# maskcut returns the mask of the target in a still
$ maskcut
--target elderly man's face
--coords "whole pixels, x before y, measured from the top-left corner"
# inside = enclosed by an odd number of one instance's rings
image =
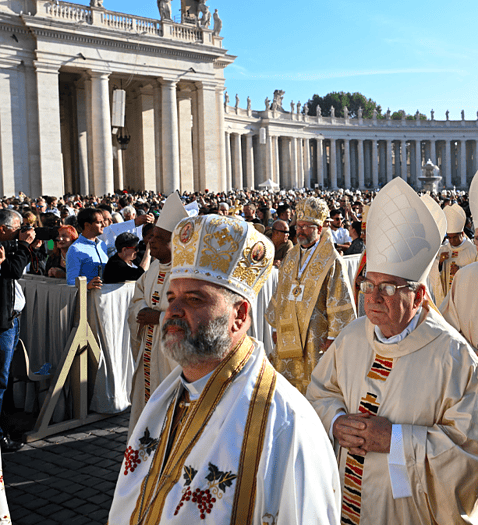
[[[382,283],[394,284],[400,286],[408,283],[405,279],[391,275],[375,272],[367,272],[366,279],[376,285],[371,294],[364,294],[365,299],[364,304],[366,315],[372,323],[380,328],[385,337],[390,337],[398,334],[403,331],[414,316],[423,299],[423,290],[419,290],[415,292],[406,287],[397,289],[394,296],[387,296],[380,293],[377,286]]]
[[[218,286],[197,279],[176,279],[171,281],[167,296],[169,304],[165,314],[162,335],[163,349],[165,353],[185,367],[195,366],[202,363],[222,360],[231,346],[232,331],[235,315],[235,309],[221,292]]]

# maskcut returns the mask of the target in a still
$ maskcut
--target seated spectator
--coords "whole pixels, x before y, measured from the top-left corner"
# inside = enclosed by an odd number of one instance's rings
[[[58,231],[58,236],[55,242],[53,252],[49,257],[46,263],[46,273],[49,277],[60,278],[66,278],[66,255],[69,248],[74,241],[79,238],[76,229],[72,226],[66,225],[60,227]]]
[[[343,252],[343,255],[348,255],[359,254],[363,252],[365,248],[365,244],[361,237],[361,229],[362,223],[359,221],[353,221],[348,230],[349,234],[352,239],[352,242],[349,248]]]
[[[96,238],[103,233],[103,217],[102,212],[93,208],[85,208],[80,211],[78,215],[78,224],[83,233],[78,238],[71,246],[67,253],[66,262],[67,284],[74,285],[77,277],[82,276],[87,277],[88,285],[88,290],[101,288],[102,284],[102,274],[105,266],[108,260],[106,243]]]
[[[115,241],[115,245],[117,253],[111,257],[105,267],[103,279],[106,284],[120,283],[127,281],[136,281],[149,267],[150,258],[149,247],[146,250],[140,265],[136,266],[133,262],[136,256],[139,238],[133,234],[126,232],[119,235]]]

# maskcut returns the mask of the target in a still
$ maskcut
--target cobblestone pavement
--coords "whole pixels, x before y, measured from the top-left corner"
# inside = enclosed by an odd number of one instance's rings
[[[109,510],[125,447],[129,416],[129,410],[119,415],[26,445],[19,451],[2,455],[4,477],[7,497],[13,525],[81,525],[106,524]]]

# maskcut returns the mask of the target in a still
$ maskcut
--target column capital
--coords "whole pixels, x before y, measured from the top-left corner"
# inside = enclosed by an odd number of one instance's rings
[[[42,61],[35,60],[33,63],[36,72],[41,73],[47,73],[59,75],[59,70],[61,65],[56,63],[40,62]]]
[[[0,69],[16,69],[22,64],[22,60],[8,57],[1,57],[0,60]]]
[[[162,77],[157,79],[158,82],[162,87],[172,89],[176,89],[178,81],[177,79],[170,79]]]
[[[109,77],[111,73],[99,70],[94,70],[88,69],[87,72],[91,79],[109,79]]]

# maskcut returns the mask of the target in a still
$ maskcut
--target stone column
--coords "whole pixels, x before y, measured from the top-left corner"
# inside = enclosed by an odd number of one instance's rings
[[[283,180],[278,182],[286,188],[291,188],[293,185],[291,178],[292,167],[291,164],[291,139],[287,137],[281,137],[282,169],[282,176]]]
[[[297,167],[298,171],[297,178],[297,186],[300,188],[304,187],[304,158],[303,143],[302,139],[298,138],[296,139],[297,149]]]
[[[337,189],[337,164],[336,147],[336,143],[335,139],[331,138],[330,141],[330,150],[329,167],[330,189],[334,190]]]
[[[271,177],[273,181],[279,184],[280,184],[280,165],[279,144],[279,140],[278,136],[274,136],[272,137],[273,143],[273,166],[274,170],[273,171],[274,173],[272,177]]]
[[[186,86],[178,91],[177,97],[178,99],[178,120],[179,140],[180,162],[180,168],[181,190],[186,191],[193,192],[195,188],[193,170],[193,155],[192,132],[192,108],[191,89]]]
[[[231,144],[231,135],[228,131],[225,134],[225,143],[226,155],[225,153],[226,161],[226,190],[224,191],[229,191],[232,187],[232,167]]]
[[[445,187],[447,188],[451,188],[452,184],[451,161],[451,145],[450,140],[446,139],[445,142],[445,168],[444,179]]]
[[[248,133],[245,137],[246,141],[245,154],[245,160],[246,164],[245,169],[245,186],[249,189],[254,189],[255,185],[254,168],[253,140],[253,135]]]
[[[79,190],[82,195],[89,195],[88,165],[88,141],[87,118],[87,105],[88,105],[86,89],[85,88],[85,79],[81,79],[75,82],[76,94],[76,112],[78,139],[78,158],[79,186]],[[122,189],[122,186],[117,186],[115,180],[115,188],[119,188]]]
[[[216,87],[216,107],[218,124],[219,142],[219,165],[220,171],[218,179],[219,191],[227,191],[227,173],[226,162],[225,139],[224,105],[223,101],[224,93],[224,86],[223,84]]]
[[[393,176],[393,165],[392,152],[392,148],[393,144],[391,140],[386,140],[386,154],[387,160],[386,177],[386,181],[388,182],[392,180]]]
[[[324,186],[324,176],[323,153],[323,139],[320,138],[316,140],[317,150],[317,182],[321,188]]]
[[[297,155],[298,157],[297,146],[297,139],[291,137],[290,142],[290,187],[298,187],[298,160]]]
[[[430,140],[430,158],[434,165],[438,164],[437,163],[436,150],[436,143],[434,139]]]
[[[312,187],[311,186],[311,176],[312,178],[311,169],[311,165],[310,158],[311,160],[310,149],[310,140],[308,139],[304,139],[304,166],[305,178],[304,185],[308,188]]]
[[[162,95],[161,79],[158,79],[153,88],[154,121],[155,154],[155,169],[156,191],[160,192],[164,191],[163,181],[162,152]]]
[[[357,142],[358,169],[358,182],[359,188],[365,188],[365,183],[364,160],[364,147],[362,139],[358,139]]]
[[[59,73],[59,66],[34,61],[34,66],[36,71],[37,85],[38,115],[38,136],[40,148],[39,154],[40,172],[41,181],[40,186],[42,195],[64,195],[64,179],[61,146],[59,89],[58,77]],[[108,191],[96,192],[100,195],[113,191],[112,164],[111,130],[108,126],[109,146],[108,150],[111,169],[108,173],[104,173],[103,177],[109,177],[110,184],[106,185]],[[109,104],[107,107],[109,115]]]
[[[209,82],[196,82],[198,101],[198,122],[199,156],[200,188],[197,189],[203,191],[206,187],[212,191],[218,191],[223,177],[219,170],[223,164],[222,157],[225,153],[221,146],[222,140],[219,135],[219,120],[223,117],[223,113],[218,113],[218,108],[217,83]]]
[[[234,189],[243,189],[243,177],[242,158],[241,137],[242,136],[236,133],[232,133],[232,160],[233,158],[232,167],[232,185]]]
[[[22,141],[26,142],[26,137],[22,137],[18,132],[19,117],[18,112],[21,105],[22,101],[18,100],[18,63],[0,63],[0,182],[0,196],[11,196],[20,190],[28,191],[27,187],[23,188],[21,179],[22,171],[22,154],[21,147]]]
[[[350,139],[344,139],[344,185],[346,189],[351,189],[351,174],[350,151]]]
[[[400,146],[401,152],[401,177],[406,183],[408,178],[407,171],[407,149],[406,142],[405,140],[401,140],[401,148]]]
[[[177,82],[172,80],[161,79],[162,123],[162,154],[163,162],[162,166],[163,176],[163,184],[164,192],[168,195],[176,190],[181,190],[180,171],[179,136],[178,121],[177,98],[176,87],[177,89]]]
[[[468,189],[467,181],[466,164],[466,141],[464,140],[460,140],[460,185],[462,189]]]
[[[421,176],[422,162],[422,158],[421,141],[416,139],[415,144],[415,155],[416,169],[416,173],[417,183],[419,182],[417,178]]]
[[[92,134],[93,158],[93,172],[94,188],[90,188],[95,194],[100,195],[106,194],[114,191],[114,179],[113,160],[110,107],[109,92],[109,74],[101,72],[90,72],[91,80]]]
[[[374,188],[377,188],[379,183],[378,170],[378,141],[372,139],[371,142],[372,169],[372,183]]]
[[[411,141],[410,144],[410,184],[418,188],[417,184],[418,180],[417,181],[416,164],[416,147],[413,146]]]

